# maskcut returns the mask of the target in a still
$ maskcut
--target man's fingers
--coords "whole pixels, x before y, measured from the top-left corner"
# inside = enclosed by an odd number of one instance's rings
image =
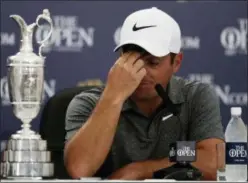
[[[126,58],[125,63],[128,62],[132,61],[130,62],[132,62],[134,58],[135,60],[137,53],[133,52],[131,52]]]
[[[147,72],[145,68],[142,68],[137,74],[140,79],[141,79],[145,76]]]
[[[133,69],[137,72],[143,68],[145,64],[143,60],[141,59],[140,59],[136,61],[133,66]]]
[[[128,52],[126,53],[125,53],[122,55],[120,57],[116,62],[116,64],[120,64],[123,65],[128,59],[132,54],[132,52]]]
[[[130,66],[133,66],[134,64],[140,57],[141,56],[140,53],[134,52],[132,52],[132,53],[127,59],[125,63],[126,63]]]

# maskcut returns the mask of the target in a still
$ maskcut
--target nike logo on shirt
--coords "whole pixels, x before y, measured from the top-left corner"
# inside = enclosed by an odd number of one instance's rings
[[[163,117],[162,120],[163,121],[167,120],[168,119],[173,116],[173,114],[169,114],[169,115]]]

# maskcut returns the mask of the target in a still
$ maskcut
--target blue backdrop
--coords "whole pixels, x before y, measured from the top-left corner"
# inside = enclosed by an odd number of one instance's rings
[[[247,125],[247,5],[247,1],[205,2],[185,2],[139,1],[135,2],[129,1],[124,2],[106,1],[99,2],[69,1],[1,1],[1,108],[0,139],[6,139],[20,127],[20,122],[13,114],[9,101],[8,91],[6,77],[6,60],[9,55],[13,55],[18,52],[20,41],[20,30],[16,23],[8,17],[12,14],[17,14],[23,17],[28,24],[33,23],[38,15],[45,7],[50,10],[54,24],[54,30],[52,38],[50,40],[51,46],[46,50],[45,85],[44,103],[59,90],[65,88],[83,84],[90,84],[100,82],[104,82],[109,69],[119,55],[112,51],[118,41],[120,28],[126,16],[132,12],[139,9],[153,7],[157,7],[167,12],[177,20],[181,27],[183,37],[182,41],[184,56],[182,67],[178,75],[194,80],[199,80],[213,84],[220,99],[223,122],[225,128],[230,118],[230,107],[235,106],[241,106],[243,110],[242,117]],[[34,41],[41,40],[46,35],[47,29],[44,27],[34,32]],[[32,123],[34,129],[38,130],[40,114]]]

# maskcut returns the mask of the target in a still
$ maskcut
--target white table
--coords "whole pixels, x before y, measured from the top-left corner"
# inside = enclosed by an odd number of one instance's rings
[[[90,182],[130,182],[128,183],[135,182],[139,183],[142,182],[177,182],[176,180],[168,179],[149,179],[142,181],[132,181],[114,180],[103,180],[91,179],[73,180],[63,180],[59,179],[43,180],[37,180],[33,179],[35,180],[0,180],[1,183],[12,183],[16,182],[17,183],[31,182],[44,183],[49,182],[56,183],[54,182],[63,183],[69,183]],[[198,182],[210,183],[215,182],[226,182],[224,181],[194,181],[195,182],[197,183]],[[180,181],[180,183],[192,183],[193,181],[184,181]]]

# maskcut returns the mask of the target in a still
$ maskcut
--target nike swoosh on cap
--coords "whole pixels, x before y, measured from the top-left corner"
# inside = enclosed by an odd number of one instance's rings
[[[137,31],[143,29],[154,27],[156,27],[156,25],[143,26],[137,27],[136,24],[138,23],[135,23],[132,29],[133,31]]]

